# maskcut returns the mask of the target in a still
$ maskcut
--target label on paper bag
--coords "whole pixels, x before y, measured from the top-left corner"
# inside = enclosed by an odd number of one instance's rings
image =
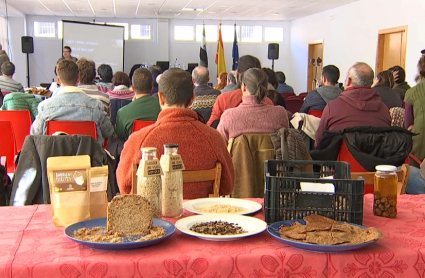
[[[90,182],[90,192],[97,192],[106,191],[107,189],[108,176],[105,177],[91,177]]]
[[[55,192],[65,192],[82,191],[86,191],[88,182],[86,169],[79,170],[69,170],[53,171],[54,187]]]
[[[178,154],[174,155],[162,155],[161,158],[160,163],[163,171],[169,172],[176,171],[181,171],[185,170],[185,168],[182,160],[180,155]]]
[[[143,177],[148,177],[155,176],[163,174],[162,173],[160,162],[157,158],[156,159],[150,160],[142,160],[139,166],[137,171],[137,175]]]

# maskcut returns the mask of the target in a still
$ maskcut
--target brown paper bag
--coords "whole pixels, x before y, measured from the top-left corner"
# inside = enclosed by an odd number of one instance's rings
[[[82,156],[73,156],[51,157],[47,158],[47,168],[51,200],[52,220],[56,226],[68,226],[72,224],[90,219],[90,167],[91,169],[90,158],[87,154]]]
[[[90,173],[90,219],[93,219],[107,217],[107,211],[108,201],[106,192],[108,183],[108,166],[103,166],[99,167],[95,167],[91,168]]]

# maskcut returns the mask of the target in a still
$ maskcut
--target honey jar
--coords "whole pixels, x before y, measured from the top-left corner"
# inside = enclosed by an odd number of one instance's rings
[[[374,179],[374,200],[373,211],[374,215],[389,218],[395,218],[397,214],[397,187],[398,177],[396,172],[397,168],[395,166],[385,165],[380,165],[375,167],[376,171]]]

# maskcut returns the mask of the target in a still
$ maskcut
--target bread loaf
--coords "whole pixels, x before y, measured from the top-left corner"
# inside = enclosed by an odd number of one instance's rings
[[[108,206],[107,217],[107,229],[109,234],[127,235],[144,234],[148,234],[152,226],[152,218],[153,216],[151,207],[148,201],[143,197],[139,195],[120,195],[122,196],[117,196],[112,200]]]

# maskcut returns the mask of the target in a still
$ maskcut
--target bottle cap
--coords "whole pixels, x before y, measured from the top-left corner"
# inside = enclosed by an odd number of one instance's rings
[[[180,146],[177,144],[164,144],[164,147],[167,148],[177,148]]]
[[[144,147],[146,148],[141,148],[141,151],[144,152],[148,153],[152,152],[156,152],[157,150],[157,148],[151,147]]]
[[[390,165],[379,165],[374,168],[378,171],[389,172],[393,172],[397,171],[397,167]]]

